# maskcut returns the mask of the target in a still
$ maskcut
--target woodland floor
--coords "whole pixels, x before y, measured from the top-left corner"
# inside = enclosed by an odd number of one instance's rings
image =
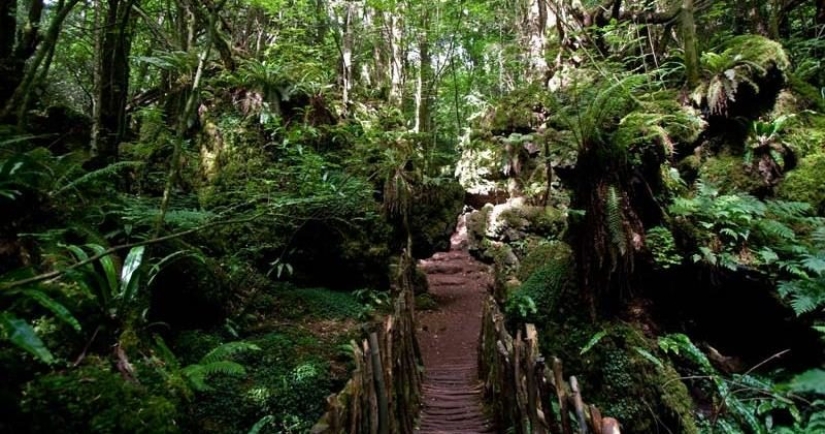
[[[496,433],[489,417],[485,413],[483,403],[483,383],[478,376],[478,346],[481,327],[482,305],[491,281],[489,267],[473,259],[465,248],[464,234],[460,231],[452,237],[452,249],[448,252],[440,252],[420,264],[427,275],[430,294],[439,306],[436,310],[418,312],[418,337],[425,366],[423,408],[418,432],[423,434]]]

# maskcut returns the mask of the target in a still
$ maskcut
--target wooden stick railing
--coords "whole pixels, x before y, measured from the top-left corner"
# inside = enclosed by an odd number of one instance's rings
[[[480,371],[496,423],[499,428],[513,427],[516,434],[620,434],[617,421],[612,418],[603,418],[596,406],[584,404],[579,383],[575,377],[571,376],[568,383],[564,381],[562,363],[559,359],[553,357],[551,369],[548,370],[538,348],[538,332],[533,324],[525,324],[524,333],[519,329],[514,339],[504,326],[504,315],[492,296],[484,303],[480,358]],[[558,421],[550,403],[555,401],[560,409]]]
[[[419,368],[420,352],[415,335],[414,302],[410,273],[414,271],[414,263],[411,258],[404,256],[402,263],[393,313],[384,319],[359,345],[353,341],[355,368],[351,377],[342,391],[327,398],[327,412],[311,430],[312,434],[409,434],[413,432],[421,397],[421,372]]]

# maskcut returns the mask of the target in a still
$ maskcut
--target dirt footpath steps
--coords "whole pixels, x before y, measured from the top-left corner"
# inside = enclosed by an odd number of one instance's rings
[[[483,384],[478,377],[477,357],[482,305],[491,279],[489,267],[474,260],[461,246],[465,244],[458,234],[453,239],[453,250],[439,253],[419,264],[427,274],[430,293],[440,307],[436,311],[418,312],[418,337],[425,367],[423,406],[418,432],[422,434],[468,434],[497,433],[491,421],[484,411],[483,400]]]

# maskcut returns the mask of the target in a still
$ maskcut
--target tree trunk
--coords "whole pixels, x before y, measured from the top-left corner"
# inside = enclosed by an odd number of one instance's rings
[[[349,94],[352,84],[352,75],[353,31],[352,26],[354,7],[353,2],[345,2],[344,18],[342,44],[341,86],[342,90],[342,95],[343,113],[347,115],[349,107]]]
[[[534,82],[542,79],[547,76],[549,67],[545,57],[547,46],[548,11],[547,0],[528,0],[521,27],[525,33],[522,36],[527,64],[527,81]]]
[[[19,83],[22,70],[23,63],[16,60],[13,56],[17,21],[16,19],[17,0],[0,0],[0,107],[4,107],[6,103],[13,93]]]
[[[96,81],[95,92],[95,108],[91,149],[93,157],[101,166],[115,161],[118,156],[118,148],[126,130],[126,106],[129,88],[129,60],[133,27],[131,16],[132,7],[136,0],[106,0],[107,5],[103,18],[103,24],[99,36],[100,50],[98,54],[95,76]]]
[[[431,111],[433,96],[433,81],[432,60],[430,51],[429,36],[429,12],[425,10],[422,17],[421,32],[419,36],[418,45],[420,60],[416,97],[416,131],[428,134],[431,130]]]
[[[0,114],[0,119],[4,119],[12,115],[12,111],[16,109],[17,120],[18,124],[23,124],[25,120],[26,107],[25,102],[29,93],[31,92],[36,82],[36,78],[38,75],[38,70],[48,56],[49,53],[57,42],[63,23],[73,8],[80,0],[69,0],[65,4],[63,0],[58,3],[54,18],[51,21],[47,32],[42,41],[39,45],[34,58],[31,62],[9,98],[5,102],[2,112]]]
[[[402,100],[403,88],[403,64],[402,51],[401,47],[403,35],[401,19],[397,13],[393,12],[384,12],[384,24],[385,42],[389,56],[388,94],[387,101],[394,106],[400,106]]]
[[[821,26],[825,25],[825,0],[817,0],[816,5],[816,15],[815,20],[817,26]]]
[[[21,26],[17,26],[17,2],[13,0],[0,0],[0,107],[4,107],[13,94],[18,85],[22,82],[26,66],[26,62],[35,52],[42,38],[40,31],[41,20],[44,7],[44,0],[35,0],[30,2],[26,21]]]
[[[696,32],[694,17],[694,0],[683,0],[680,20],[683,43],[684,47],[685,63],[687,83],[689,88],[693,88],[697,86],[699,82],[699,58],[697,49]]]

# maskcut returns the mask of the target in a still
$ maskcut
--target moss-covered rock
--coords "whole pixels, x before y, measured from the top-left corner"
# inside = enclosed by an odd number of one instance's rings
[[[416,198],[411,207],[409,219],[410,230],[413,237],[413,256],[417,258],[426,258],[438,251],[447,251],[450,247],[450,238],[456,227],[456,222],[464,204],[464,189],[456,182],[449,182],[436,187],[428,188]],[[406,234],[396,236],[406,240]]]
[[[483,251],[484,248],[483,243],[487,236],[489,217],[493,209],[493,204],[487,204],[479,210],[471,212],[465,216],[465,223],[467,234],[467,242],[470,253],[476,255]]]
[[[825,211],[825,189],[822,188],[825,184],[825,152],[821,152],[812,154],[800,160],[798,167],[794,170],[788,173],[778,190],[778,196],[786,200],[808,202],[821,214]]]
[[[520,262],[520,266],[516,275],[519,280],[526,281],[536,272],[549,264],[560,263],[568,263],[572,254],[572,249],[566,243],[559,241],[548,242],[540,243],[530,250]]]
[[[530,233],[539,236],[559,239],[563,237],[563,234],[567,227],[567,213],[564,209],[556,207],[548,207],[532,206],[525,208],[523,212],[524,217],[529,223],[528,229]]]
[[[648,338],[631,325],[611,324],[604,329],[605,333],[582,357],[585,369],[580,378],[589,398],[606,414],[617,418],[623,424],[623,432],[634,433],[655,433],[664,430],[688,434],[698,433],[692,412],[693,402],[686,387],[679,379],[679,375],[666,358],[656,356],[658,349],[655,341]]]
[[[699,175],[703,180],[712,184],[724,192],[742,191],[743,192],[754,193],[765,187],[765,184],[758,174],[752,171],[745,161],[743,157],[723,154],[718,156],[712,157],[703,162],[699,170]]]
[[[539,325],[549,324],[552,319],[564,314],[565,307],[561,305],[564,300],[576,297],[576,294],[567,294],[575,291],[575,280],[572,251],[568,245],[560,242],[546,244],[539,248],[531,255],[525,257],[526,264],[521,267],[517,275],[523,283],[519,288],[511,293],[510,297],[514,299],[529,297],[536,304],[536,312],[520,319],[526,322],[532,322]]]
[[[557,242],[543,245],[527,256],[519,274],[528,278],[518,289],[510,293],[506,305],[511,319],[534,323],[539,327],[542,353],[546,356],[557,356],[564,362],[566,375],[577,375],[589,402],[596,404],[606,416],[616,417],[622,424],[622,431],[630,433],[654,433],[665,431],[694,434],[698,432],[692,414],[693,402],[686,388],[666,357],[660,357],[656,342],[631,325],[622,323],[592,323],[586,304],[577,289],[573,258],[569,246]],[[535,305],[535,311],[530,312],[528,298]],[[534,272],[528,270],[541,263]]]
[[[175,402],[160,394],[155,394],[146,386],[125,379],[120,373],[111,371],[107,363],[102,360],[89,357],[82,366],[75,369],[43,375],[27,385],[23,408],[30,418],[30,432],[65,434],[87,433],[94,434],[140,433],[151,434],[175,433],[180,432],[176,419],[179,415]]]

